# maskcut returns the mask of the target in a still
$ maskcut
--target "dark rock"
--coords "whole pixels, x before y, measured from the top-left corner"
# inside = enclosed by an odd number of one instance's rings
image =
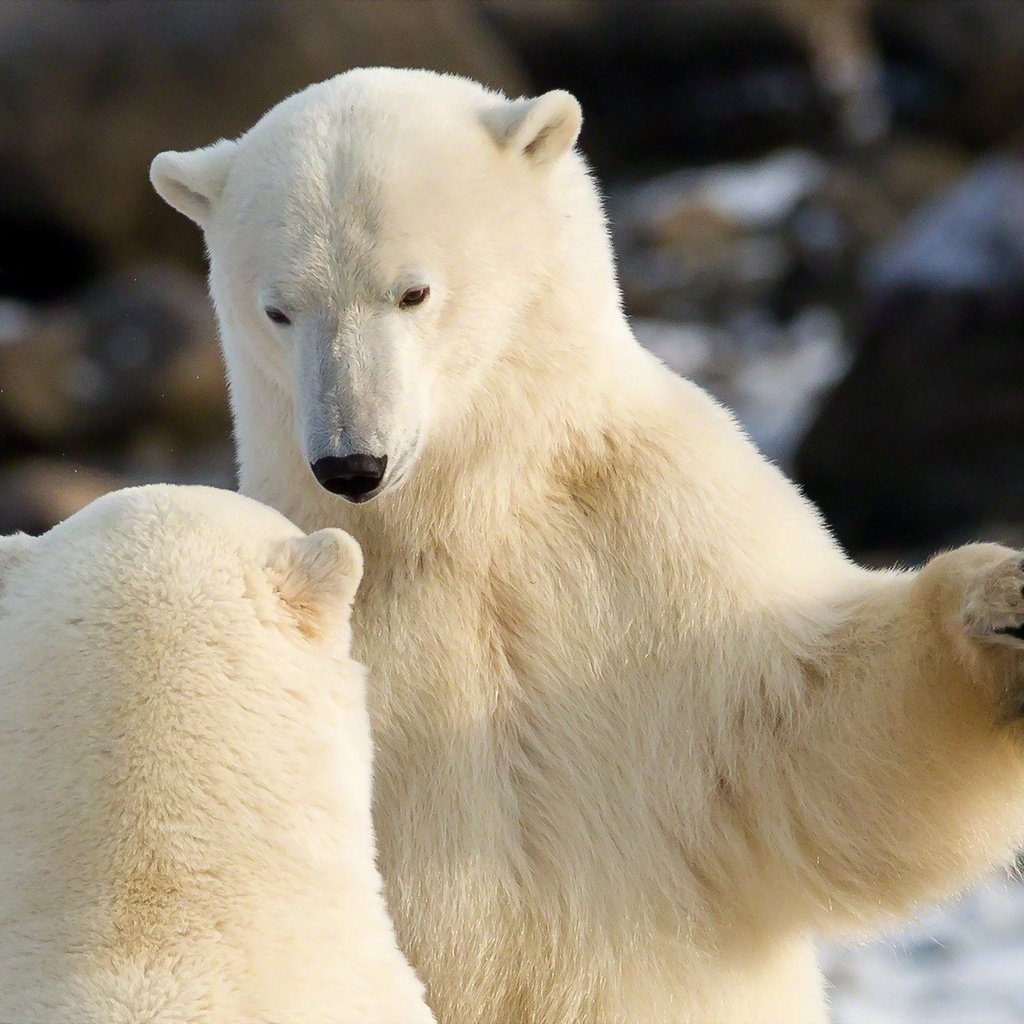
[[[850,373],[823,403],[818,418],[799,447],[794,470],[809,497],[819,505],[842,543],[853,550],[934,548],[982,535],[983,523],[1024,521],[1024,292],[1017,288],[943,288],[905,285],[877,299],[867,315],[861,343]]]
[[[863,263],[860,341],[848,376],[823,403],[818,417],[798,451],[795,469],[809,496],[819,504],[841,540],[853,549],[933,547],[965,540],[987,522],[1024,522],[1024,261],[1024,161],[1009,155],[982,160],[943,194],[922,204],[892,236],[869,252]]]
[[[226,436],[229,429],[226,392],[212,313],[200,278],[169,268],[143,268],[134,272],[102,279],[71,300],[36,312],[25,306],[18,327],[11,327],[0,348],[0,423],[8,438],[39,448],[78,451],[101,439],[109,444],[144,421],[175,431],[185,444],[196,444],[211,436]]]
[[[802,239],[795,236],[795,222],[827,181],[827,166],[810,153],[793,150],[774,153],[758,161],[679,171],[659,177],[614,196],[611,206],[617,249],[623,255],[622,278],[627,305],[632,313],[682,319],[717,319],[766,300],[802,260]],[[818,246],[812,255],[812,264],[821,268],[824,256]]]
[[[511,0],[491,0],[486,9],[523,59],[538,89],[561,87],[574,91],[587,113],[582,138],[584,149],[604,176],[622,169],[656,168],[756,156],[771,148],[830,137],[835,113],[817,75],[806,36],[772,4],[756,0],[717,2],[652,3],[647,0],[606,0],[600,3],[537,4]]]
[[[980,150],[1005,142],[1021,133],[1020,111],[1024,101],[1024,4],[1011,0],[873,0],[871,7],[871,31],[882,57],[888,100],[897,125]]]

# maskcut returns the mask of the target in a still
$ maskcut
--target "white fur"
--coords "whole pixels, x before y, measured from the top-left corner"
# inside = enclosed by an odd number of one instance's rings
[[[376,1024],[432,1021],[417,979],[398,951],[380,891],[370,817],[371,744],[364,700],[364,669],[348,657],[350,605],[362,567],[353,539],[334,529],[306,537],[281,515],[238,495],[201,488],[149,487],[107,495],[36,541],[0,539],[0,553],[17,544],[20,558],[0,561],[0,1021],[26,1024]]]
[[[243,488],[308,527],[344,526],[362,543],[368,567],[353,619],[358,651],[375,675],[370,704],[378,752],[374,807],[383,871],[401,944],[427,982],[429,1002],[445,1024],[821,1021],[825,1007],[809,938],[815,930],[863,928],[945,894],[1007,856],[1024,831],[1024,783],[1015,722],[1021,688],[1019,648],[994,645],[1016,561],[1002,548],[975,546],[941,556],[920,572],[869,572],[850,563],[797,490],[757,452],[723,409],[639,348],[624,318],[600,200],[581,158],[571,150],[572,106],[563,100],[511,103],[467,81],[417,71],[355,70],[284,101],[242,138],[205,226],[232,395]],[[381,496],[356,508],[318,488],[307,462],[328,451],[340,455],[370,438],[392,466]],[[394,283],[413,268],[433,289],[428,305],[397,310]],[[269,294],[287,306],[294,326],[275,328],[261,311]]]

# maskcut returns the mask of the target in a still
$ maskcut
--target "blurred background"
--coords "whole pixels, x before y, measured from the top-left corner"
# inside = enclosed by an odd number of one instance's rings
[[[148,163],[163,148],[188,149],[243,132],[268,107],[295,90],[356,65],[390,64],[459,72],[514,95],[560,87],[577,93],[586,115],[581,144],[604,184],[629,312],[641,342],[728,403],[763,450],[799,481],[851,552],[869,564],[916,563],[936,548],[979,538],[1024,543],[1024,0],[138,0],[0,0],[0,532],[40,532],[107,489],[149,480],[234,484],[230,424],[198,230],[159,202],[148,185]],[[889,940],[860,947],[822,946],[840,1024],[1022,1024],[1024,1016],[1024,887],[1002,878]]]

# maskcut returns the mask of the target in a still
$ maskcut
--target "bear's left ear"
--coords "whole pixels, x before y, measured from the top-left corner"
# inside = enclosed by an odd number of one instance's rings
[[[223,189],[238,143],[230,140],[221,140],[211,146],[188,152],[167,151],[155,157],[150,166],[150,179],[157,193],[171,206],[203,227],[209,218],[213,205]]]
[[[534,163],[540,165],[553,163],[571,149],[579,135],[582,123],[582,110],[576,98],[566,91],[554,90],[537,97],[505,102],[484,112],[482,120],[499,148],[519,152]]]
[[[347,611],[351,606],[363,572],[363,561],[360,547],[350,535],[339,529],[324,529],[307,536],[287,540],[276,546],[268,562],[268,568],[280,599],[295,616],[302,631],[312,637],[318,636],[331,615]]]

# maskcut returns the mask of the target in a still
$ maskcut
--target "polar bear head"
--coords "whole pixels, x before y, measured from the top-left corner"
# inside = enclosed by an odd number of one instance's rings
[[[279,401],[288,405],[300,456],[325,488],[359,503],[397,486],[432,439],[457,435],[471,398],[487,387],[489,370],[506,355],[509,341],[556,293],[584,313],[598,302],[617,309],[617,290],[600,200],[582,159],[573,149],[582,121],[578,102],[559,90],[531,99],[510,100],[469,80],[422,71],[360,68],[309,88],[279,104],[241,138],[189,153],[165,152],[154,159],[150,175],[159,195],[204,228],[211,262],[211,287],[221,324],[236,416],[253,373],[274,384]],[[542,351],[514,358],[543,362],[547,354]]]
[[[317,636],[330,637],[332,656],[349,651],[349,612],[362,572],[362,555],[356,542],[342,531],[329,529],[307,536],[281,514],[242,495],[214,488],[154,485],[113,492],[97,500],[41,537],[0,536],[0,643],[4,644],[5,668],[21,657],[17,651],[45,651],[54,662],[64,661],[63,643],[76,652],[66,658],[78,670],[111,673],[115,667],[103,658],[132,655],[161,622],[193,625],[187,636],[194,637],[205,628],[204,606],[218,620],[217,637],[250,636],[254,671],[264,672],[271,652],[258,650],[268,643],[292,644]],[[241,673],[247,662],[246,651],[234,649],[229,656]],[[254,629],[272,625],[276,629],[255,642]]]
[[[0,920],[0,1019],[25,1021],[238,1020],[230,995],[249,956],[244,943],[263,941],[251,922],[264,904],[280,919],[302,912],[291,934],[301,937],[304,928],[331,953],[312,911],[326,905],[320,872],[334,879],[356,877],[334,866],[358,861],[362,892],[376,893],[370,815],[371,741],[365,703],[365,671],[349,657],[351,604],[361,573],[360,549],[347,534],[331,529],[307,536],[278,513],[239,495],[207,488],[152,486],[108,494],[39,538],[0,538]],[[337,945],[322,977],[337,976]],[[212,1000],[225,1011],[221,1016],[203,1009]]]

